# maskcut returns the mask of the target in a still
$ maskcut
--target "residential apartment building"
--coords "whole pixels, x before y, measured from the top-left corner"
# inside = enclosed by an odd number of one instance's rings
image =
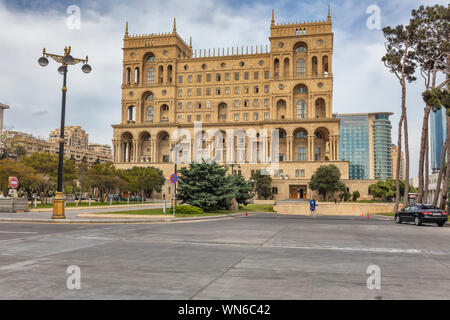
[[[65,126],[64,132],[65,140],[65,146],[76,148],[76,149],[89,150],[88,135],[80,126]],[[60,127],[50,132],[49,137],[49,142],[55,143],[59,143],[60,135]]]
[[[6,140],[6,144],[9,149],[12,150],[18,146],[22,146],[28,155],[37,152],[44,152],[52,154],[59,154],[59,144],[35,137],[31,134],[15,131],[5,131]],[[108,154],[106,146],[103,150],[89,150],[66,145],[64,149],[64,155],[69,158],[73,158],[78,165],[84,157],[90,165],[91,164],[97,161],[104,162],[112,162],[112,155],[110,151]]]
[[[393,169],[393,178],[396,179],[397,165],[397,159],[398,151],[398,147],[394,145],[392,145],[391,153]],[[400,158],[401,163],[400,170],[400,180],[404,180],[405,178],[404,172],[405,168],[405,163],[404,154],[402,150],[401,152]]]

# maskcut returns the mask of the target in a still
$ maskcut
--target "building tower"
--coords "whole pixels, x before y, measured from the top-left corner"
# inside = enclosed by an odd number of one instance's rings
[[[440,109],[435,112],[431,111],[430,118],[430,134],[429,138],[430,143],[431,165],[432,172],[435,173],[439,172],[441,167],[442,156],[444,144],[446,137],[446,130],[443,129],[446,128],[446,123],[445,110]]]

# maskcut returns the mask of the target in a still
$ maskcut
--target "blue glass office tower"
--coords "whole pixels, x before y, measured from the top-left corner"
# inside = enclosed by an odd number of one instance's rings
[[[446,123],[445,110],[444,108],[435,112],[432,111],[430,115],[430,144],[431,164],[431,168],[434,173],[439,172],[441,165],[443,149],[446,136]]]
[[[392,143],[391,134],[392,126],[389,117],[393,113],[372,113],[368,114],[339,114],[335,117],[341,119],[340,130],[340,143],[339,152],[340,160],[345,161],[349,161],[349,175],[350,179],[361,180],[373,179],[384,180],[393,177],[392,169]]]
[[[340,114],[336,117],[341,119],[340,130],[340,139],[339,152],[340,160],[350,162],[349,169],[349,179],[370,179],[369,142],[369,119],[368,115],[342,115]]]

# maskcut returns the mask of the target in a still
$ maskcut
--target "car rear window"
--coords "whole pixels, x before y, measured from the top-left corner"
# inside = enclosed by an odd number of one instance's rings
[[[425,209],[440,209],[436,207],[431,205],[423,205],[422,208]]]

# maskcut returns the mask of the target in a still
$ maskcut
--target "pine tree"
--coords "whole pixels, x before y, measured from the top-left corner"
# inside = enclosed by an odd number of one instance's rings
[[[202,208],[205,211],[211,211],[224,209],[228,209],[232,199],[236,197],[236,188],[233,183],[233,177],[230,175],[225,175],[228,169],[215,163],[207,163],[204,161],[201,163],[191,163],[188,168],[186,166],[180,170],[179,184],[177,188],[177,199],[183,203]]]
[[[238,204],[246,205],[250,199],[254,196],[252,192],[253,188],[251,183],[245,180],[244,176],[236,173],[232,175],[233,181],[233,183],[236,189],[236,195],[235,197]]]
[[[255,186],[255,190],[258,196],[258,199],[265,199],[263,200],[272,199],[273,197],[272,189],[271,187],[272,183],[272,179],[270,175],[266,174],[267,175],[263,175],[260,170],[258,170],[252,174],[252,179],[254,180]]]

